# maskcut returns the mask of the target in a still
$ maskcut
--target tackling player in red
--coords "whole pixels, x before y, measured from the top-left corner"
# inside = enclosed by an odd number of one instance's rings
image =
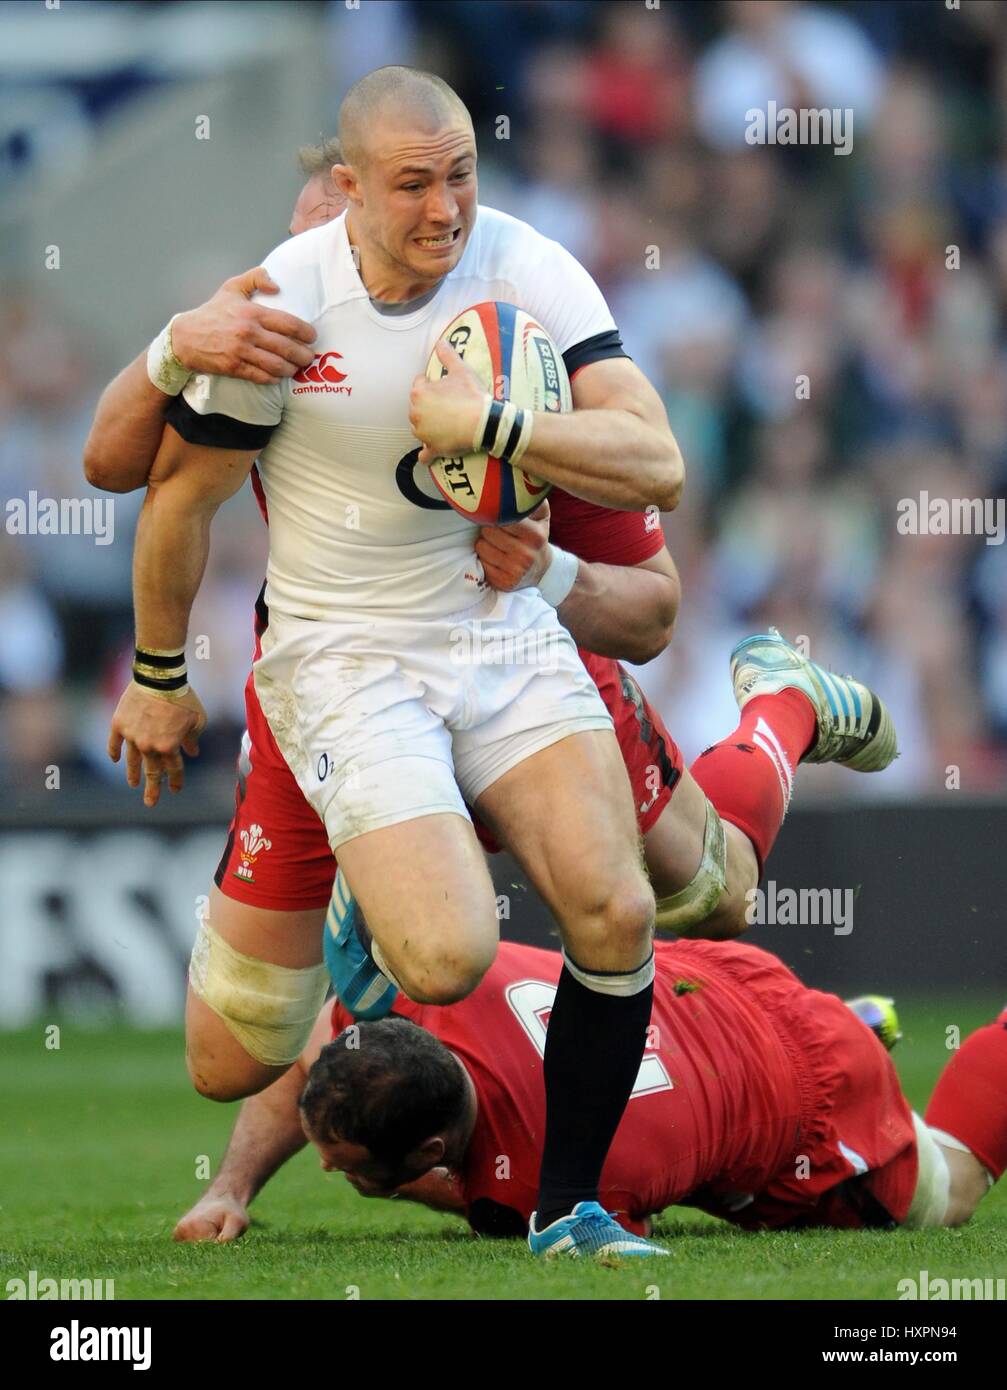
[[[600,1200],[630,1232],[646,1235],[650,1217],[675,1204],[692,1205],[747,1229],[812,1226],[857,1227],[961,1225],[1007,1164],[1007,1013],[969,1037],[941,1075],[923,1121],[908,1107],[891,1060],[873,1032],[836,996],[808,989],[776,957],[744,943],[658,942],[657,978],[647,1052],[603,1171]],[[301,1059],[283,1078],[243,1104],[218,1175],[175,1229],[175,1239],[230,1241],[247,1229],[249,1203],[276,1169],[311,1140],[326,1171],[342,1171],[361,1196],[400,1196],[464,1216],[478,1234],[520,1236],[534,1207],[544,1121],[542,1055],[551,1002],[561,966],[559,954],[505,942],[484,981],[468,999],[445,1007],[422,1006],[400,997],[389,1020],[356,1024],[338,1001],[324,1007]]]

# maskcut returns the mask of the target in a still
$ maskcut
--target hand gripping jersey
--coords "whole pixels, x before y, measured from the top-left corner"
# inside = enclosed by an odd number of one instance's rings
[[[310,322],[316,329],[315,361],[292,378],[268,387],[223,377],[196,376],[169,408],[167,420],[189,443],[237,449],[261,449],[259,469],[270,521],[270,551],[265,599],[276,613],[311,619],[371,619],[380,613],[422,618],[460,613],[482,599],[486,581],[473,551],[476,527],[447,506],[416,459],[418,445],[408,423],[409,392],[443,328],[468,305],[487,299],[512,301],[533,315],[557,342],[570,375],[591,362],[625,354],[605,300],[589,275],[564,248],[515,218],[489,208],[480,208],[463,256],[432,297],[408,314],[383,314],[373,304],[355,266],[344,216],[282,243],[263,263],[282,291],[266,302]]]

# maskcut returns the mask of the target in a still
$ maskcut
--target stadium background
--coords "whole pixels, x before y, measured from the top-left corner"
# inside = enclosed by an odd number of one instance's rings
[[[812,925],[752,929],[816,985],[976,992],[993,999],[1006,983],[1003,843],[1007,826],[1007,565],[1003,548],[972,537],[899,536],[897,500],[915,496],[1004,498],[1007,478],[1007,6],[968,0],[952,11],[937,0],[844,4],[511,0],[272,4],[30,2],[0,6],[0,498],[98,496],[81,478],[81,450],[99,390],[178,309],[195,304],[282,239],[300,182],[294,150],[333,131],[340,94],[363,71],[392,60],[434,68],[454,85],[472,110],[480,145],[481,200],[527,218],[579,256],[606,291],[629,351],[661,390],[689,467],[686,501],[664,524],[685,592],[673,646],[640,676],[690,758],[736,722],[726,657],[736,638],[773,620],[834,668],[855,670],[886,695],[901,733],[902,758],[879,778],[806,770],[768,875],[781,886],[856,890],[853,932]],[[55,1016],[177,1025],[198,894],[205,893],[229,817],[254,597],[262,577],[266,538],[247,491],[221,514],[191,630],[209,640],[191,674],[212,721],[182,795],[147,813],[104,754],[109,717],[128,670],[131,536],[140,496],[116,498],[114,544],[70,536],[1,536],[0,558],[0,1028]],[[767,103],[853,109],[853,149],[746,145],[744,112]],[[496,865],[513,935],[539,938],[545,925],[511,865]],[[797,374],[809,375],[810,399],[795,398]]]
[[[807,769],[768,873],[781,886],[855,890],[853,931],[810,925],[750,930],[819,987],[897,992],[906,1036],[895,1055],[911,1103],[921,1109],[950,1047],[1003,1003],[1007,817],[1007,573],[1003,549],[969,537],[899,536],[896,501],[919,495],[1003,498],[1007,466],[1007,8],[998,0],[788,4],[558,0],[395,3],[24,3],[0,3],[0,499],[96,497],[81,479],[81,450],[100,388],[180,309],[195,304],[282,239],[300,183],[293,151],[331,131],[341,94],[360,73],[394,60],[433,68],[454,84],[474,112],[483,201],[522,215],[580,256],[609,296],[629,350],[660,388],[689,464],[686,502],[665,524],[686,595],[672,647],[640,676],[690,757],[735,724],[726,657],[733,640],[769,620],[809,640],[813,655],[876,683],[896,713],[904,756],[881,778]],[[131,533],[140,498],[116,498],[114,544],[97,547],[89,536],[0,536],[0,1274],[114,1278],[117,1298],[242,1298],[651,1298],[632,1271],[532,1267],[519,1244],[489,1252],[450,1219],[400,1203],[362,1203],[307,1152],[286,1167],[255,1206],[256,1229],[238,1248],[170,1245],[171,1227],[213,1173],[235,1113],[195,1096],[184,1072],[180,1026],[187,954],[230,810],[254,597],[261,580],[266,537],[247,493],[222,512],[191,630],[207,639],[193,678],[213,721],[183,794],[146,813],[103,754],[110,713],[128,672]],[[893,1298],[902,1275],[1003,1276],[1007,1193],[997,1191],[963,1232],[743,1236],[677,1208],[658,1227],[677,1257],[661,1298]],[[853,152],[746,145],[743,113],[768,103],[854,108]],[[547,927],[512,865],[497,860],[498,887],[510,900],[509,935],[541,939]],[[810,400],[794,398],[798,373],[810,375]],[[960,247],[960,269],[946,269],[947,246]]]

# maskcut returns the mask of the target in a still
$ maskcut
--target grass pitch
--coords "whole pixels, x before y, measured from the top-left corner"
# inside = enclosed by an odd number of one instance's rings
[[[66,1022],[58,1051],[46,1050],[44,1026],[0,1038],[0,1288],[12,1277],[114,1279],[117,1299],[649,1299],[894,1299],[899,1280],[928,1270],[931,1278],[1003,1278],[1007,1273],[1007,1194],[1003,1184],[985,1200],[971,1224],[956,1231],[745,1234],[685,1208],[667,1210],[655,1228],[674,1251],[669,1261],[619,1269],[569,1263],[548,1266],[531,1259],[522,1242],[475,1240],[461,1221],[408,1204],[360,1199],[339,1175],[322,1175],[314,1151],[304,1151],[273,1179],[252,1207],[255,1220],[243,1239],[233,1245],[176,1245],[169,1240],[172,1226],[206,1186],[194,1177],[201,1154],[215,1170],[236,1111],[201,1099],[188,1086],[180,1035],[119,1030],[88,1032]],[[947,1055],[946,1028],[956,1024],[962,1036],[993,1017],[1002,999],[899,1003],[904,1038],[894,1053],[909,1100],[921,1111]]]

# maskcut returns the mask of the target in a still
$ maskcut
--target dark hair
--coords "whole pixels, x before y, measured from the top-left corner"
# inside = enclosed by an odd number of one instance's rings
[[[352,1025],[326,1046],[311,1068],[299,1104],[313,1134],[324,1140],[335,1138],[362,1145],[381,1162],[398,1163],[423,1140],[456,1124],[465,1112],[467,1095],[463,1072],[448,1050],[430,1033],[405,1018],[392,1018]]]

